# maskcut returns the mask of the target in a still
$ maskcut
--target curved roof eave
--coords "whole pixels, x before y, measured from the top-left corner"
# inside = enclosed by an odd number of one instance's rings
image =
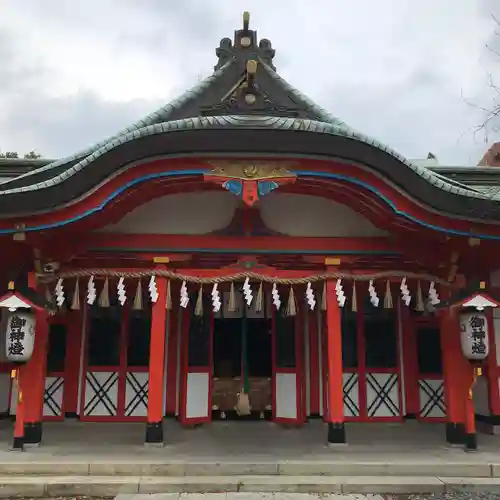
[[[108,144],[125,135],[130,134],[149,126],[171,121],[176,110],[196,99],[209,89],[217,85],[222,77],[232,66],[238,64],[234,57],[211,75],[183,93],[177,98],[129,126],[121,130],[114,135],[90,146],[70,156],[62,158],[44,165],[37,169],[17,176],[15,180],[26,179],[34,175],[66,165],[73,165],[87,157]],[[314,102],[304,94],[291,85],[259,57],[260,64],[275,83],[286,93],[291,95],[304,106],[322,122],[329,123],[348,128],[345,123]]]
[[[330,123],[304,119],[263,116],[233,116],[218,116],[198,117],[147,125],[116,136],[108,141],[100,144],[99,147],[57,176],[35,184],[0,191],[0,196],[28,192],[55,186],[67,180],[78,172],[84,169],[98,158],[113,149],[121,145],[150,135],[196,129],[255,128],[262,129],[264,125],[268,130],[293,130],[340,136],[356,140],[374,147],[392,156],[432,185],[446,192],[466,197],[497,201],[500,196],[492,197],[455,182],[451,182],[442,176],[424,167],[413,164],[395,151],[380,142],[347,127],[342,123]],[[44,168],[47,169],[56,164],[51,164]],[[60,165],[65,164],[61,162],[54,162]]]
[[[196,85],[192,87],[170,102],[129,126],[121,130],[114,135],[90,146],[72,155],[57,160],[37,169],[36,171],[29,172],[18,177],[15,179],[25,178],[37,173],[48,170],[68,164],[80,161],[108,144],[125,135],[133,133],[151,125],[169,121],[170,116],[175,110],[203,92],[210,87],[216,84],[218,80],[236,60],[232,59],[219,69]]]

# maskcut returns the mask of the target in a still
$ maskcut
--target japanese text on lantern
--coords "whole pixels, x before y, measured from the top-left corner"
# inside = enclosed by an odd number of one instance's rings
[[[482,355],[486,354],[486,344],[485,342],[486,334],[485,330],[486,320],[484,316],[475,315],[470,318],[469,322],[471,330],[472,348],[472,354],[476,354]]]
[[[9,337],[8,356],[23,356],[25,347],[24,346],[24,342],[26,334],[24,330],[26,326],[26,319],[16,315],[11,317],[9,324],[9,331],[8,333]]]
[[[489,352],[488,337],[488,324],[486,314],[479,312],[472,312],[468,313],[462,313],[460,316],[461,343],[462,351],[465,357],[471,360],[482,360],[486,358]]]

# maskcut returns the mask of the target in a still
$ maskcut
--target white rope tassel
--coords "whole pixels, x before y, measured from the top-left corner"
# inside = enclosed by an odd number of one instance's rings
[[[106,278],[104,283],[103,288],[99,297],[98,303],[99,307],[104,308],[109,308],[110,306],[109,289],[109,282],[108,278]]]
[[[77,278],[74,291],[73,298],[71,305],[71,309],[74,310],[80,310],[80,295],[79,282],[79,278]]]

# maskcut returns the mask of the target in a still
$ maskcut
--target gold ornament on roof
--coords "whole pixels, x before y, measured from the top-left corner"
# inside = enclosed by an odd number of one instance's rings
[[[297,165],[292,162],[282,162],[247,160],[212,160],[208,162],[214,167],[212,171],[209,175],[227,178],[256,180],[260,180],[276,178],[284,178],[295,177],[295,175],[291,170]]]

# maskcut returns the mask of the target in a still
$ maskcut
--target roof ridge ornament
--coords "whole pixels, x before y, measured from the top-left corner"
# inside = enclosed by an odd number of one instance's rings
[[[250,59],[259,59],[274,70],[276,69],[272,63],[275,52],[269,39],[262,39],[257,44],[257,30],[251,30],[249,26],[250,20],[250,14],[246,10],[243,14],[243,28],[235,31],[233,41],[228,37],[221,39],[219,47],[216,50],[218,61],[214,69],[216,71],[230,61],[236,59],[244,62]]]

